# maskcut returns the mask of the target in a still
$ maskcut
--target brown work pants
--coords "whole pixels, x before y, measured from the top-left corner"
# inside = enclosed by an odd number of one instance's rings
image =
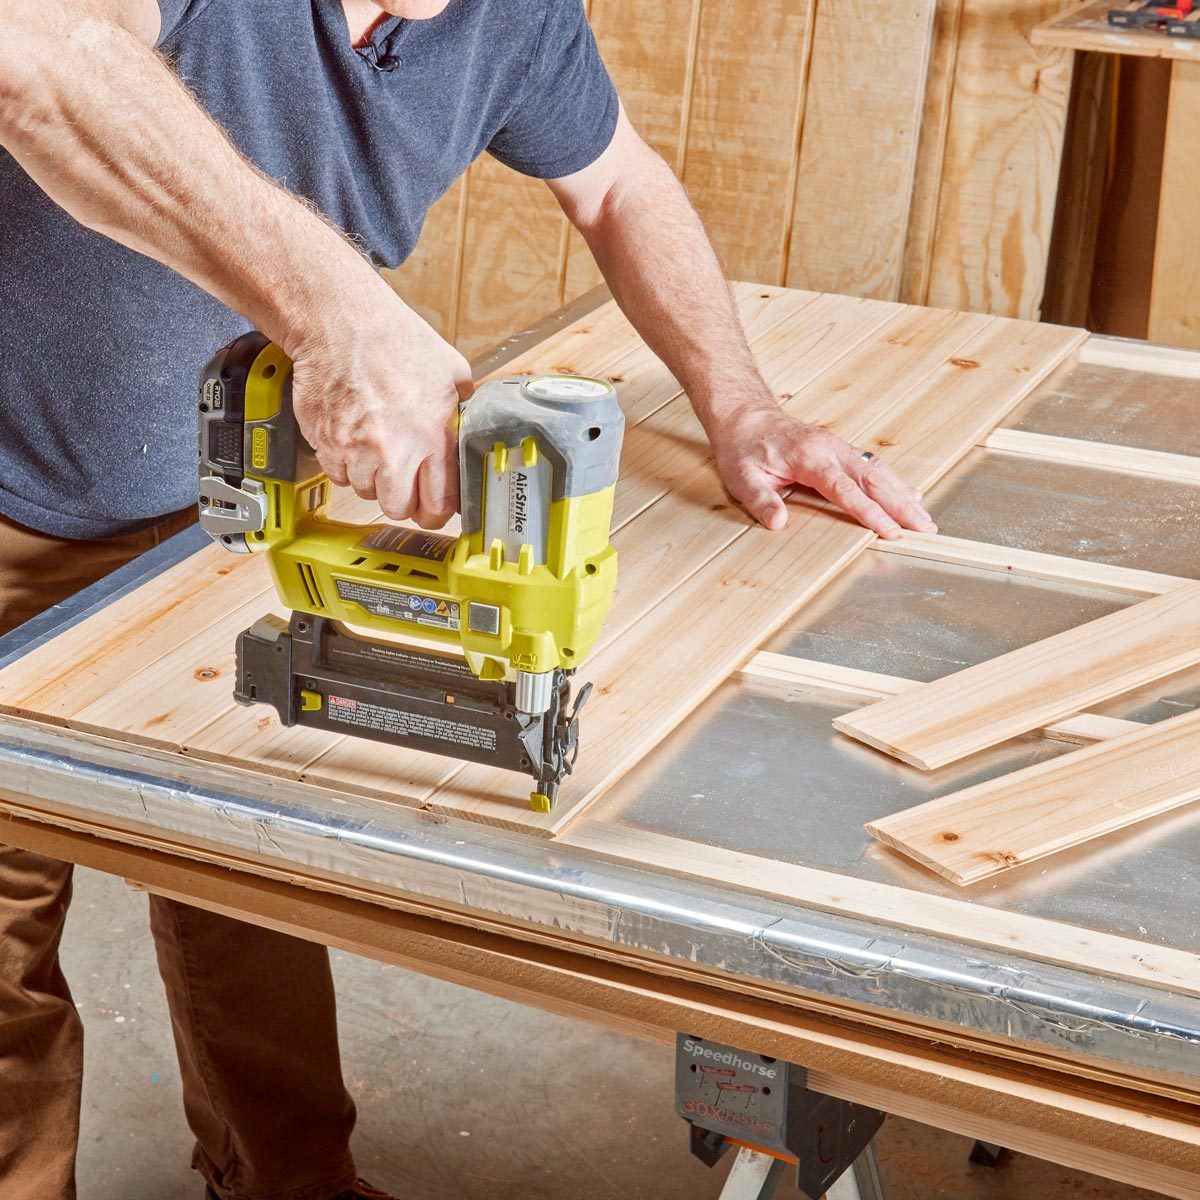
[[[343,1083],[336,1034],[335,1000],[325,948],[158,897],[150,897],[150,920],[179,1056],[185,1112],[197,1140],[193,1164],[226,1200],[326,1200],[353,1185],[355,1174],[348,1143],[356,1112]],[[0,846],[0,1196],[5,1200],[73,1200],[82,1068],[82,1027],[57,959],[71,889],[72,866],[19,849]],[[186,513],[144,532],[98,542],[63,541],[0,519],[0,632],[6,631],[126,562],[187,523]]]

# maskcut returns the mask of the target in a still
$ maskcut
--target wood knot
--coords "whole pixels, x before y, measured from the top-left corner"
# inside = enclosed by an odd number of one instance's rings
[[[199,681],[211,680],[218,677],[219,673],[216,669],[206,667],[197,669],[194,673],[194,678]]]
[[[953,843],[960,840],[960,835],[954,832],[943,832],[940,836],[940,840],[947,843]]]
[[[951,364],[966,369],[972,369],[977,368],[981,365],[978,361],[966,358],[955,357],[949,360]]]
[[[710,511],[717,512],[723,511],[727,509],[728,505],[722,502],[711,504]]]
[[[882,448],[891,447],[896,445],[895,439],[885,438],[877,438],[874,444]]]

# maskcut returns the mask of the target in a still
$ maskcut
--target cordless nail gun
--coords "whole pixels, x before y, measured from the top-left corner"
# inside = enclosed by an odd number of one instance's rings
[[[288,623],[268,614],[238,636],[235,700],[274,706],[284,726],[310,726],[528,773],[533,779],[532,807],[547,813],[578,752],[578,713],[591,685],[571,703],[570,677],[592,650],[611,605],[616,578],[616,552],[608,541],[624,422],[613,386],[605,381],[564,374],[502,377],[483,384],[458,412],[462,526],[457,538],[392,524],[352,525],[330,519],[331,484],[297,427],[292,408],[292,363],[283,350],[260,333],[247,333],[219,351],[202,373],[199,406],[199,502],[201,527],[232,551],[265,553],[278,594],[292,614]]]

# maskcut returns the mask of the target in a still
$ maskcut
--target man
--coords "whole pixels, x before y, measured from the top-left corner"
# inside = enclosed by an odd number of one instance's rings
[[[883,536],[932,527],[918,497],[882,463],[782,414],[754,367],[705,232],[677,182],[625,120],[577,0],[7,0],[0,9],[0,428],[0,627],[11,627],[184,524],[194,498],[194,387],[199,368],[213,350],[252,324],[281,344],[295,361],[295,408],[303,430],[332,479],[378,501],[389,517],[439,528],[458,507],[452,413],[472,388],[467,364],[381,280],[374,267],[400,263],[414,248],[427,208],[485,149],[514,169],[544,179],[590,246],[624,311],[685,387],[712,443],[725,487],[763,526],[779,530],[788,518],[779,492],[796,482],[814,488]],[[355,1109],[341,1081],[328,962],[323,949],[155,898],[150,915],[180,1054],[185,1107],[198,1142],[194,1162],[220,1200],[322,1200],[373,1194],[357,1183],[348,1144]],[[0,1193],[8,1200],[73,1197],[82,1033],[56,955],[70,887],[70,867],[13,849],[0,850]]]

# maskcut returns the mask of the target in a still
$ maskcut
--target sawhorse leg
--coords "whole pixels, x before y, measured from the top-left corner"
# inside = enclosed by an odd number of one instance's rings
[[[771,1200],[786,1165],[784,1161],[750,1148],[742,1148],[738,1153],[720,1196],[720,1200]],[[877,1160],[872,1142],[826,1193],[825,1200],[885,1200]]]
[[[870,1143],[850,1167],[832,1186],[826,1194],[826,1200],[885,1200],[883,1188],[873,1143]]]
[[[782,1160],[749,1148],[743,1148],[737,1153],[719,1200],[770,1200],[787,1164]]]

